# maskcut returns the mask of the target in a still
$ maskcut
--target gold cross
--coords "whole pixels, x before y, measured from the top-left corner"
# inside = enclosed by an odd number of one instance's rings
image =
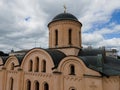
[[[67,9],[65,4],[64,7],[64,13],[66,13],[66,9]]]

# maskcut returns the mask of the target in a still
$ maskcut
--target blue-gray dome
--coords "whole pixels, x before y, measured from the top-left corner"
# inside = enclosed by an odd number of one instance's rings
[[[56,15],[52,20],[52,21],[61,20],[73,20],[78,21],[78,19],[73,15],[69,13],[63,13]]]
[[[52,22],[63,20],[71,20],[79,22],[81,24],[81,26],[82,26],[81,22],[77,21],[79,20],[73,15],[69,13],[61,13],[57,15],[52,19],[53,20],[49,23],[48,24],[48,28],[49,26]]]

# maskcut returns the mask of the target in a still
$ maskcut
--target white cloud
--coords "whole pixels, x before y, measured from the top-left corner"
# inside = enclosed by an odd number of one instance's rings
[[[120,45],[120,38],[114,38],[110,39],[104,40],[98,43],[98,45],[111,47],[119,47]]]
[[[82,39],[84,44],[86,44],[91,45],[96,44],[101,41],[104,40],[103,36],[99,34],[94,33],[90,34],[91,33],[84,34],[83,32]]]
[[[120,33],[120,25],[118,24],[114,24],[114,26],[113,24],[111,28],[107,27],[103,27],[103,28],[98,30],[98,29],[94,31],[94,33],[98,34],[96,33],[104,35],[105,34],[109,34]],[[108,24],[108,26],[109,26],[109,25]]]

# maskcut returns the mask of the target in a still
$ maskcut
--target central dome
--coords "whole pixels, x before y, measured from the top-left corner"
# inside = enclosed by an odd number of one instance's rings
[[[52,19],[52,21],[61,20],[73,20],[78,21],[78,19],[73,15],[69,13],[63,13],[59,14]]]
[[[52,19],[53,20],[49,23],[48,24],[48,28],[49,26],[52,22],[54,22],[62,20],[70,20],[75,21],[81,24],[82,26],[81,22],[79,22],[77,18],[73,15],[69,13],[61,13],[57,15]]]

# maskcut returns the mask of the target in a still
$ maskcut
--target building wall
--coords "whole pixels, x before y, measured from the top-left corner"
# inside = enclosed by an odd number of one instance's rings
[[[120,77],[118,76],[112,76],[108,78],[104,77],[103,80],[103,90],[120,90]]]
[[[119,90],[120,88],[120,80],[118,76],[110,77],[109,78],[105,77],[101,77],[101,75],[97,72],[90,69],[86,67],[84,63],[78,58],[74,56],[68,56],[62,60],[61,61],[58,67],[59,68],[57,68],[53,70],[50,68],[54,67],[54,63],[53,63],[52,59],[47,52],[41,49],[33,49],[26,54],[20,66],[14,67],[14,69],[12,71],[11,68],[12,63],[14,63],[14,65],[18,65],[19,61],[18,63],[17,57],[16,59],[15,56],[11,56],[7,59],[6,63],[2,67],[0,71],[0,90],[9,90],[11,85],[10,82],[11,77],[13,80],[13,89],[10,90],[12,90],[27,90],[27,82],[30,81],[31,83],[31,90],[35,90],[35,83],[38,82],[39,84],[39,90],[46,90],[42,87],[47,83],[49,86],[49,90]],[[35,60],[36,62],[36,57],[39,57],[39,71],[35,72],[34,69],[36,65]],[[45,60],[46,60],[46,72],[41,71],[42,69],[42,61]],[[33,62],[32,71],[28,71],[29,65],[30,64],[28,64],[31,59]],[[72,73],[71,75],[71,68],[70,70],[71,65],[74,65],[74,74]]]
[[[104,90],[102,87],[102,78],[100,77],[96,77],[92,76],[94,77],[90,76],[85,76],[85,80],[86,86],[85,84],[86,90]],[[106,88],[106,90],[107,90],[107,89]]]

